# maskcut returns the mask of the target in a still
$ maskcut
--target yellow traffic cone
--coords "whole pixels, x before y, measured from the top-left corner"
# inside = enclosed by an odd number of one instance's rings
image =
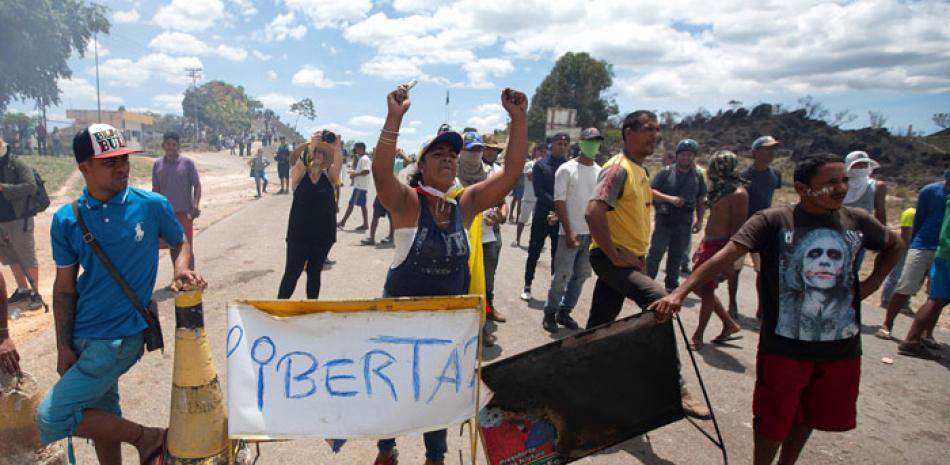
[[[36,424],[36,408],[43,396],[32,377],[25,373],[12,375],[0,370],[0,465],[65,465],[67,461],[66,453],[59,442],[43,447],[40,442]]]
[[[211,465],[223,465],[228,463],[227,419],[221,387],[213,364],[204,326],[201,291],[180,292],[175,299],[176,321],[175,347],[170,419],[166,464]]]

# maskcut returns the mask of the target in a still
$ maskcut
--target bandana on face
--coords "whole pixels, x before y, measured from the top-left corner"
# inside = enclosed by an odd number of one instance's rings
[[[744,179],[739,175],[738,169],[738,158],[733,152],[727,151],[718,151],[711,158],[707,172],[710,183],[706,204],[711,208],[722,198],[736,191],[738,187],[748,184],[748,181]]]
[[[594,159],[599,151],[600,146],[602,142],[595,140],[583,140],[579,142],[579,147],[581,152],[583,156],[590,159]]]
[[[870,176],[873,170],[872,168],[853,168],[848,171],[848,182],[849,184],[848,191],[844,200],[845,205],[855,202],[863,196],[869,187]]]

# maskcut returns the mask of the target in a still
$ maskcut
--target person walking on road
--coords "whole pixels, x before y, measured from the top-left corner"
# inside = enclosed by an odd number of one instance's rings
[[[100,464],[122,465],[121,444],[135,446],[142,464],[162,463],[166,431],[157,427],[147,427],[121,417],[118,380],[143,356],[144,331],[150,326],[93,249],[82,229],[82,222],[142,305],[151,300],[157,273],[159,240],[165,240],[175,251],[174,276],[176,289],[205,287],[205,280],[190,268],[190,246],[168,200],[160,195],[129,186],[129,154],[139,152],[127,147],[119,131],[107,124],[95,124],[77,133],[73,141],[73,151],[86,185],[77,201],[63,206],[54,215],[50,229],[53,260],[57,266],[53,299],[58,372],[61,377],[45,395],[37,408],[37,425],[43,445],[71,436],[92,439]]]
[[[277,171],[280,182],[280,188],[277,194],[285,194],[289,193],[290,156],[291,152],[289,145],[286,141],[286,137],[282,135],[278,138],[280,143],[275,154],[275,160],[277,164]]]
[[[556,171],[566,160],[570,145],[570,137],[564,133],[554,135],[551,145],[551,153],[541,160],[535,162],[532,172],[532,180],[536,201],[531,223],[530,238],[528,255],[525,267],[524,286],[520,298],[525,301],[531,301],[531,287],[535,274],[536,267],[546,240],[550,237],[551,249],[551,261],[554,262],[556,253],[559,227],[554,217],[554,201],[553,197]]]
[[[737,259],[749,251],[760,252],[761,262],[758,291],[763,312],[756,366],[756,379],[753,397],[754,465],[770,465],[781,448],[779,464],[795,464],[812,431],[848,431],[855,428],[861,367],[861,302],[879,287],[900,256],[902,245],[900,238],[863,210],[841,207],[849,185],[843,158],[830,154],[815,154],[802,159],[795,167],[794,185],[799,197],[798,205],[765,209],[752,216],[714,257],[696,269],[679,288],[650,307],[660,321],[667,319],[680,309],[684,298],[721,272],[730,270]],[[879,251],[872,273],[861,282],[853,261],[862,247]]]
[[[161,194],[167,198],[173,207],[175,215],[185,232],[189,244],[193,244],[193,230],[194,220],[201,215],[200,204],[202,193],[202,188],[199,174],[194,161],[190,158],[180,154],[180,136],[174,132],[168,132],[163,135],[162,148],[164,152],[164,156],[156,160],[153,165],[152,176],[152,191]],[[173,263],[177,262],[175,251],[166,244],[162,242],[162,248],[171,248],[170,258]],[[192,248],[190,256],[191,263],[189,267],[194,268],[194,253]]]
[[[707,188],[703,177],[698,173],[694,162],[700,145],[692,139],[683,139],[677,145],[675,151],[675,162],[657,173],[652,182],[655,216],[655,222],[646,264],[648,276],[655,280],[658,273],[662,256],[667,255],[665,285],[667,290],[671,290],[678,286],[682,258],[692,238],[692,233],[698,233],[702,228],[705,212],[705,199]]]
[[[558,331],[558,324],[572,331],[580,327],[570,315],[579,298],[584,283],[591,273],[589,254],[591,239],[589,228],[584,217],[587,204],[593,195],[600,169],[594,160],[604,138],[596,128],[588,128],[582,132],[579,144],[581,155],[560,165],[555,175],[554,198],[555,209],[560,225],[551,283],[544,309],[542,327],[549,332]]]
[[[265,171],[267,166],[269,166],[269,162],[264,159],[264,149],[260,147],[254,157],[247,162],[250,168],[250,176],[255,179],[256,193],[255,198],[260,198],[262,193],[266,193],[268,182]]]
[[[652,190],[647,173],[641,163],[654,152],[661,131],[655,113],[639,109],[623,119],[622,131],[623,151],[604,164],[600,173],[594,195],[587,205],[585,216],[592,236],[590,263],[597,277],[586,327],[588,329],[616,320],[627,298],[634,300],[641,309],[645,310],[653,303],[666,295],[663,287],[644,273],[644,260],[650,236],[650,211],[652,203]],[[680,378],[682,407],[687,414],[702,419],[708,419],[711,415],[706,407],[693,399]]]
[[[890,339],[895,318],[909,302],[911,297],[919,291],[931,268],[939,241],[941,229],[945,213],[945,200],[950,193],[950,155],[945,155],[943,161],[945,171],[943,180],[928,184],[919,191],[915,209],[912,237],[907,253],[904,269],[887,307],[884,321],[875,335],[882,339]],[[925,344],[934,346],[931,327],[924,335]]]
[[[308,144],[302,144],[295,149],[291,157],[294,161],[290,182],[293,189],[293,200],[289,216],[286,240],[287,244],[285,268],[278,292],[278,299],[288,299],[292,297],[301,273],[307,270],[306,295],[308,299],[318,299],[321,287],[321,274],[331,248],[336,241],[336,191],[342,166],[341,138],[336,138],[332,145],[321,140],[321,132],[315,132]]]
[[[941,350],[941,346],[933,338],[933,330],[943,309],[950,301],[950,213],[950,196],[945,202],[945,212],[942,222],[938,244],[930,271],[930,287],[928,299],[918,310],[914,317],[912,325],[903,341],[898,345],[898,352],[902,355],[934,360],[941,359],[940,354],[934,352],[929,349]],[[925,343],[924,338],[929,334],[931,340]]]
[[[390,212],[395,228],[395,258],[388,272],[383,292],[385,297],[404,297],[464,294],[468,292],[470,279],[469,264],[470,245],[465,225],[470,225],[479,213],[503,202],[521,174],[527,150],[527,98],[523,93],[509,89],[503,90],[501,102],[511,119],[507,163],[498,174],[468,187],[453,199],[447,193],[455,184],[458,168],[457,158],[462,146],[462,137],[452,130],[438,135],[426,144],[417,162],[417,169],[408,186],[400,182],[393,173],[393,162],[402,119],[411,104],[406,86],[401,86],[387,96],[388,113],[376,147],[372,169],[376,187],[385,208]],[[427,465],[443,464],[447,446],[447,431],[443,429],[424,433]],[[393,465],[397,458],[394,439],[379,440],[375,465]]]
[[[342,230],[356,205],[361,209],[363,224],[355,229],[357,231],[364,231],[368,229],[367,193],[373,182],[370,169],[372,165],[372,160],[366,153],[365,143],[359,142],[354,145],[355,158],[357,159],[355,170],[349,173],[353,183],[353,190],[345,213],[342,219],[337,226]]]
[[[738,157],[731,151],[720,151],[713,154],[707,172],[710,183],[707,203],[710,213],[705,229],[705,235],[694,258],[694,268],[700,266],[711,258],[729,242],[729,238],[733,236],[747,219],[748,194],[744,186],[747,182],[738,174]],[[690,342],[691,348],[696,351],[703,347],[703,334],[712,314],[716,314],[722,322],[723,328],[719,335],[712,340],[713,343],[723,343],[741,338],[740,327],[727,312],[714,292],[719,282],[718,277],[700,286],[695,292],[701,299],[699,321]]]

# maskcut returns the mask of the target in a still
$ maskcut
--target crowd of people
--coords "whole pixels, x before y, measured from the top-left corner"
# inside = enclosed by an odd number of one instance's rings
[[[689,292],[700,297],[699,322],[689,342],[690,350],[703,350],[705,329],[714,313],[723,325],[712,344],[744,338],[736,296],[738,276],[750,254],[757,275],[759,342],[753,407],[755,464],[794,464],[813,429],[841,432],[855,428],[861,352],[861,301],[884,285],[885,322],[875,335],[890,340],[894,320],[930,274],[928,301],[916,312],[910,331],[898,347],[899,354],[930,359],[939,357],[932,330],[950,297],[950,159],[944,158],[945,178],[922,188],[915,208],[901,213],[900,234],[887,228],[886,183],[872,177],[878,165],[866,152],[806,155],[796,162],[792,182],[798,201],[773,207],[774,193],[784,185],[782,172],[771,165],[782,142],[766,134],[751,143],[752,164],[742,171],[737,154],[720,149],[698,162],[703,150],[699,140],[681,139],[660,170],[650,174],[645,163],[657,149],[661,130],[656,114],[642,110],[629,113],[621,122],[621,148],[600,164],[605,140],[597,128],[584,128],[575,140],[561,132],[530,148],[527,133],[527,98],[523,93],[505,88],[500,100],[510,119],[506,143],[468,127],[459,133],[445,125],[412,156],[397,149],[402,120],[411,106],[408,87],[401,86],[386,96],[387,115],[373,152],[358,142],[349,155],[339,137],[323,130],[293,149],[282,136],[274,153],[281,194],[293,194],[287,226],[285,267],[276,296],[290,299],[302,272],[306,272],[306,298],[319,299],[322,273],[340,231],[358,206],[362,222],[354,229],[368,233],[360,245],[392,247],[393,259],[380,295],[390,297],[478,294],[485,296],[487,319],[499,324],[508,320],[496,305],[495,278],[503,243],[501,224],[516,223],[515,247],[521,247],[524,228],[530,225],[521,300],[532,301],[537,264],[546,245],[550,249],[551,271],[540,326],[551,334],[582,327],[572,316],[588,278],[595,277],[586,329],[616,320],[627,298],[663,322],[678,312]],[[133,444],[146,464],[160,456],[165,431],[123,419],[119,406],[118,379],[140,359],[151,322],[143,312],[157,280],[157,248],[169,248],[174,272],[168,287],[174,291],[206,285],[195,269],[192,222],[201,215],[201,182],[194,160],[180,153],[177,133],[163,135],[163,156],[154,163],[152,193],[128,185],[130,150],[117,129],[98,123],[76,134],[72,149],[86,185],[78,199],[55,212],[50,230],[56,271],[53,299],[60,380],[46,394],[36,413],[43,443],[74,436],[92,439],[101,463],[121,463],[120,443]],[[8,303],[41,298],[33,290],[38,279],[31,220],[20,203],[35,190],[31,171],[0,142],[0,261],[12,268],[18,284]],[[19,356],[7,330],[7,300],[0,301],[0,370],[17,372]],[[444,463],[446,430],[424,433],[427,465]],[[266,169],[271,162],[260,148],[247,163],[259,197],[267,190]],[[681,402],[687,415],[709,419],[710,412],[692,397],[681,378]],[[395,440],[380,440],[375,465],[396,464]],[[866,250],[877,251],[870,273],[860,273]],[[728,282],[728,307],[714,293],[722,281]],[[376,244],[377,227],[386,218],[389,233]],[[350,182],[353,192],[341,206],[341,187]],[[495,342],[486,325],[482,340],[487,347]],[[98,256],[93,244],[99,244],[113,264]],[[703,236],[692,254],[693,234]],[[371,218],[368,196],[376,188]],[[665,277],[657,280],[665,255]]]

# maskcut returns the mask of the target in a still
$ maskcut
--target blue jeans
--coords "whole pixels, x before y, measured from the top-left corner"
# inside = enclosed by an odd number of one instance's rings
[[[257,195],[261,195],[262,187],[265,192],[268,182],[266,175],[262,172],[260,173],[256,173],[254,177],[256,187]]]
[[[142,332],[134,335],[115,339],[91,339],[75,338],[72,344],[77,360],[52,387],[46,394],[37,408],[37,425],[42,443],[49,444],[74,434],[77,425],[82,422],[84,412],[88,409],[102,410],[121,417],[119,401],[118,379],[138,361],[144,350],[144,340]]]
[[[678,215],[657,215],[646,262],[647,274],[651,279],[655,279],[658,273],[660,262],[664,254],[667,254],[665,286],[668,290],[678,287],[678,278],[683,256],[691,239],[691,218],[684,218]]]
[[[552,282],[544,308],[544,315],[551,315],[558,313],[570,314],[578,300],[585,280],[591,275],[590,254],[591,235],[577,235],[579,243],[578,247],[572,249],[567,247],[567,239],[563,236],[559,237],[554,261]]]
[[[442,462],[447,451],[447,429],[432,431],[424,433],[423,437],[426,450],[425,456],[427,460],[438,462]],[[387,453],[393,450],[396,446],[396,439],[385,439],[378,441],[377,446],[379,451],[383,453]]]

